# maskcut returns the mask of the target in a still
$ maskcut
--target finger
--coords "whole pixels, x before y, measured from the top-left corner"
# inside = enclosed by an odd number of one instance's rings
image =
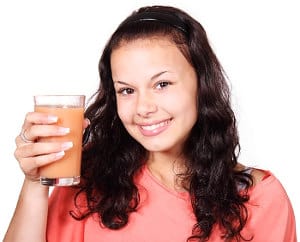
[[[33,124],[52,124],[57,122],[58,118],[57,116],[51,115],[46,113],[32,112],[28,112],[25,117],[24,124],[23,122],[22,129],[26,129],[30,127]]]
[[[40,167],[54,162],[62,158],[65,154],[65,150],[69,149],[72,145],[72,142],[66,142],[62,143],[36,143],[26,146],[19,146],[15,151],[15,157],[19,163],[19,165],[27,178],[34,180],[39,179],[38,168]]]
[[[62,158],[65,154],[65,152],[64,151],[60,151],[60,152],[42,155],[34,157],[26,158],[19,160],[19,164],[21,168],[25,175],[35,175],[32,173],[36,173],[38,168],[54,162]]]
[[[22,126],[22,129],[19,135],[18,135],[21,139],[18,139],[18,136],[15,140],[16,144],[20,143],[20,141],[22,140],[23,143],[31,143],[31,141],[33,141],[37,139],[37,136],[31,135],[30,128],[31,130],[31,127],[37,124],[52,124],[56,122],[57,122],[58,118],[55,116],[43,113],[33,112],[28,112],[25,117],[24,122]]]
[[[50,137],[57,136],[62,136],[68,134],[70,131],[70,129],[66,127],[63,127],[55,125],[32,125],[27,129],[23,131],[22,131],[24,136],[25,135],[27,140],[38,140],[38,138],[43,137],[47,137],[52,136]],[[27,145],[29,144],[23,141],[25,140],[23,138],[22,140],[21,134],[16,137],[16,144],[19,145],[21,144],[24,145],[24,143]]]
[[[87,118],[85,118],[83,124],[83,128],[86,129],[90,124],[90,120]]]
[[[26,145],[21,145],[17,147],[14,154],[16,159],[19,160],[23,160],[21,159],[39,156],[47,154],[56,153],[61,151],[65,151],[73,147],[73,143],[71,142],[65,141],[67,142],[51,142],[45,143],[41,142],[33,143]]]
[[[31,140],[27,138],[26,133],[26,129],[25,129],[23,130],[22,130],[20,134],[19,135],[19,136],[24,143],[34,143],[35,141],[36,140]]]

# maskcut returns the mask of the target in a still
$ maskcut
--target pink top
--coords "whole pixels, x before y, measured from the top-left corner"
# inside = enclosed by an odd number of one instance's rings
[[[55,188],[51,194],[49,201],[49,209],[47,231],[47,241],[50,242],[99,242],[185,242],[187,238],[191,235],[192,228],[196,221],[191,207],[188,193],[184,192],[177,192],[169,189],[164,186],[150,173],[148,169],[144,169],[137,181],[141,197],[141,201],[138,211],[130,215],[128,225],[119,230],[111,230],[99,225],[99,220],[96,215],[90,217],[82,221],[76,221],[69,215],[69,211],[74,209],[74,196],[76,189],[69,187],[63,187]],[[250,199],[246,205],[249,213],[249,219],[246,226],[243,230],[243,236],[251,235],[255,236],[252,242],[297,242],[296,236],[295,219],[292,207],[289,199],[283,187],[276,177],[271,172],[265,171],[269,176],[255,186],[250,191]],[[209,241],[214,242],[224,241],[220,239],[220,231],[216,227]]]

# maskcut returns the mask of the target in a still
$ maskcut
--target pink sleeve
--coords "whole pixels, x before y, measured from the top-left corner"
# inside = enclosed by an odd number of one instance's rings
[[[252,242],[297,242],[295,219],[294,212],[290,201],[284,189],[279,181],[273,176],[266,180],[266,183],[254,189],[252,194],[250,194],[251,198],[248,205],[249,211],[249,223],[246,230],[252,234],[254,234],[254,238]]]
[[[69,187],[58,187],[53,190],[49,199],[49,206],[47,226],[47,242],[67,242],[65,241],[79,242],[83,241],[84,231],[84,222],[76,220],[70,216],[69,211],[76,210],[74,206],[74,196],[76,192],[76,189]]]

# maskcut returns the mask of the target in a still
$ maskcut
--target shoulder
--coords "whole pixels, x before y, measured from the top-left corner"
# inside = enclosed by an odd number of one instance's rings
[[[278,180],[274,175],[273,173],[268,170],[260,169],[252,167],[248,167],[242,164],[238,163],[236,167],[236,170],[246,172],[251,174],[253,180],[253,184],[252,187],[256,187],[258,185],[262,185],[266,182],[263,181],[267,180],[267,183],[272,181],[272,183],[280,182]]]
[[[262,169],[254,168],[252,168],[251,173],[251,174],[253,178],[253,184],[252,189],[255,191],[262,189],[263,190],[267,189],[270,190],[278,190],[278,189],[285,192],[285,191],[280,181],[279,180],[271,171]]]
[[[273,207],[278,206],[282,206],[285,204],[290,206],[290,200],[284,187],[279,179],[270,171],[261,169],[253,168],[251,174],[253,178],[253,186],[249,190],[250,199],[255,205],[255,203],[268,205]]]
[[[251,172],[251,174],[253,178],[253,184],[254,186],[261,182],[261,181],[265,179],[272,174],[268,173],[270,172],[264,170],[253,168]]]
[[[251,175],[253,180],[253,184],[250,188],[249,190],[250,200],[256,200],[256,198],[269,200],[270,199],[266,199],[267,197],[274,198],[275,196],[278,198],[283,198],[283,200],[288,200],[288,197],[285,189],[280,181],[271,171],[263,169],[261,169],[253,167],[248,167],[241,164],[238,164],[236,168],[237,170],[249,172]],[[278,200],[277,198],[276,201]]]
[[[285,189],[277,177],[271,172],[267,170],[253,169],[251,173],[254,180],[254,185],[249,190],[249,201],[246,203],[249,219],[247,226],[247,230],[253,232],[254,234],[255,241],[296,241],[295,219],[293,208]],[[272,234],[266,234],[266,231],[272,231]]]

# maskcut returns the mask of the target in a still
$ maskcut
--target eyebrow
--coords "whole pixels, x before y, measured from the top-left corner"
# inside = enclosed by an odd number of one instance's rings
[[[150,78],[151,81],[157,78],[165,73],[169,72],[167,71],[163,71],[161,72],[160,72],[154,75]],[[122,81],[114,81],[114,83],[116,83],[126,85],[131,85],[127,83]]]

